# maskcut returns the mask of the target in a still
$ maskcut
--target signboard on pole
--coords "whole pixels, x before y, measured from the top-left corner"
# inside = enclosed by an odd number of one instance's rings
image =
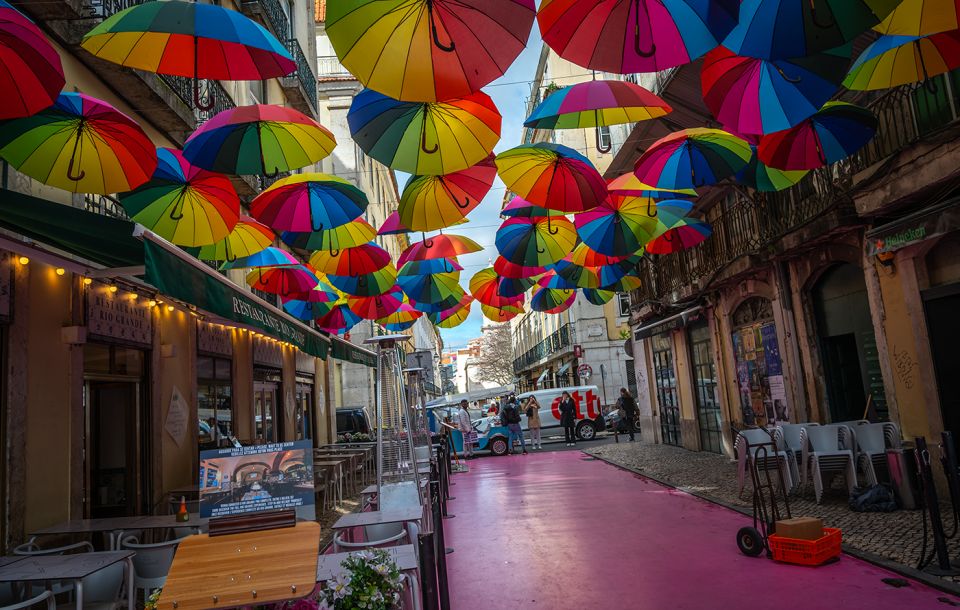
[[[585,363],[578,366],[577,371],[579,377],[583,380],[588,380],[592,376],[593,372],[592,367],[588,364]]]

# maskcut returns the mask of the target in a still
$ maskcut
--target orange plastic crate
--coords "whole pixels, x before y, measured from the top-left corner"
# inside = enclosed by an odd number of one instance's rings
[[[816,540],[805,540],[781,537],[772,533],[768,538],[768,544],[774,560],[788,563],[812,566],[818,566],[833,558],[838,557],[841,553],[842,534],[840,529],[824,527],[824,536]]]

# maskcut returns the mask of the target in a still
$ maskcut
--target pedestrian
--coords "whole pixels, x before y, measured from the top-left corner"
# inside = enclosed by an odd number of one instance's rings
[[[501,413],[501,422],[508,427],[508,445],[510,453],[515,453],[514,448],[514,440],[519,437],[521,448],[524,455],[528,453],[525,446],[525,441],[523,431],[521,425],[521,418],[519,409],[514,396],[511,396],[502,408]]]
[[[563,391],[559,404],[560,420],[561,425],[564,429],[566,446],[576,446],[575,430],[576,420],[575,422],[576,406],[571,396],[568,391]]]
[[[531,438],[531,444],[533,449],[542,449],[541,432],[541,421],[539,413],[540,406],[535,396],[530,396],[525,404],[525,413],[527,417],[527,425]]]
[[[626,388],[621,388],[619,397],[617,403],[618,410],[622,410],[623,414],[622,416],[625,420],[626,431],[629,432],[630,441],[635,441],[635,428],[634,423],[637,412],[637,406],[633,397]]]
[[[498,415],[499,411],[499,404],[495,399],[491,404],[488,411],[488,416],[494,416]]]
[[[461,400],[459,410],[457,414],[457,428],[461,431],[463,442],[463,453],[464,459],[473,459],[473,446],[476,441],[477,435],[472,425],[468,409],[469,404],[467,400]]]

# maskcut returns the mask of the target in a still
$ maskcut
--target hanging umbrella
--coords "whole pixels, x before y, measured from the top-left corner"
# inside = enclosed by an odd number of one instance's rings
[[[655,232],[655,237],[660,235],[674,226],[685,221],[690,213],[693,209],[695,203],[685,200],[665,200],[657,202],[656,206],[658,226]]]
[[[417,311],[411,306],[407,297],[403,295],[402,302],[396,311],[380,318],[376,319],[376,322],[382,325],[395,327],[402,324],[412,324],[418,319],[424,315],[423,312]]]
[[[398,211],[401,224],[415,231],[430,231],[447,227],[460,222],[470,212],[478,206],[483,198],[489,191],[496,176],[496,169],[492,153],[480,162],[464,170],[438,176],[411,176],[404,188],[399,201]]]
[[[757,150],[760,161],[772,167],[783,170],[809,170],[837,162],[851,155],[868,143],[876,133],[878,121],[871,111],[845,102],[828,102],[818,113],[793,128],[764,136],[761,140]]]
[[[623,74],[641,72],[656,72],[691,62],[716,46],[733,27],[737,20],[738,0],[716,0],[708,2],[693,0],[542,0],[537,18],[544,42],[566,60],[590,69]]]
[[[427,275],[441,273],[458,273],[464,269],[454,258],[440,258],[409,261],[402,265],[400,271],[400,275]]]
[[[852,47],[847,44],[835,49],[805,57],[787,60],[768,60],[739,56],[724,47],[718,47],[705,56],[701,76],[703,99],[712,114],[731,131],[740,134],[763,134],[790,128],[817,112],[838,90],[849,66]]]
[[[148,181],[157,166],[156,148],[137,123],[105,102],[80,93],[61,93],[53,105],[31,116],[7,121],[0,132],[0,156],[21,172],[42,183],[73,192],[107,194],[132,190]]]
[[[316,319],[315,323],[319,329],[336,334],[342,334],[348,331],[363,319],[350,310],[345,299],[342,299],[333,305],[329,312]]]
[[[532,204],[519,197],[514,197],[511,201],[501,209],[500,215],[506,217],[518,217],[535,218],[551,216],[564,216],[563,212],[546,208]]]
[[[441,101],[472,94],[502,75],[526,46],[536,12],[533,0],[360,0],[351,2],[328,2],[325,18],[325,30],[341,63],[366,86],[399,99],[413,101]]]
[[[0,90],[5,92],[4,104],[0,108],[0,120],[26,117],[52,106],[66,83],[60,56],[34,22],[18,11],[4,0],[0,0],[0,86]]]
[[[439,234],[412,244],[401,254],[397,261],[398,266],[412,260],[421,260],[439,258],[454,258],[460,255],[481,251],[483,247],[471,239],[457,235]]]
[[[908,36],[882,36],[867,47],[856,60],[842,84],[850,90],[879,90],[919,82],[924,82],[931,91],[936,94],[936,85],[932,77],[960,68],[960,31],[955,30],[922,37]]]
[[[370,273],[354,275],[341,275],[327,274],[327,279],[331,285],[349,295],[358,296],[373,296],[386,293],[397,283],[397,273],[395,268],[391,263],[378,270]]]
[[[524,311],[523,307],[506,306],[498,308],[489,306],[481,303],[481,309],[482,315],[491,321],[499,323],[506,322],[523,313]]]
[[[712,184],[743,169],[750,160],[752,152],[747,142],[722,130],[707,128],[690,128],[669,134],[651,145],[636,162],[634,172],[640,181],[658,188],[677,189],[693,189]]]
[[[499,140],[501,127],[501,116],[492,99],[481,92],[443,102],[401,102],[367,88],[354,98],[347,117],[351,135],[358,146],[371,157],[393,169],[416,175],[442,175],[466,169],[484,160]]]
[[[390,235],[397,235],[411,232],[410,228],[403,225],[400,219],[398,211],[394,211],[389,214],[377,231],[377,235],[383,236]]]
[[[435,304],[448,300],[453,294],[459,295],[459,273],[438,273],[422,275],[412,275],[400,272],[397,279],[398,284],[411,301],[418,303]]]
[[[275,266],[288,265],[292,266],[300,264],[298,260],[291,254],[284,250],[271,246],[260,250],[248,256],[236,258],[221,265],[220,269],[225,270],[243,268],[268,267]]]
[[[291,298],[281,298],[283,309],[288,313],[300,320],[305,321],[311,321],[327,314],[334,308],[337,298],[329,302],[319,302],[309,301]]]
[[[374,272],[385,268],[390,264],[391,258],[388,252],[375,243],[371,242],[361,245],[342,249],[338,251],[318,250],[310,258],[310,264],[323,273],[344,276],[357,276]],[[340,288],[348,293],[351,291]]]
[[[461,300],[454,307],[438,312],[427,314],[429,320],[438,327],[449,329],[460,325],[466,320],[470,313],[473,297],[465,293]]]
[[[291,108],[257,104],[224,110],[207,121],[185,141],[183,151],[184,155],[191,163],[209,170],[227,174],[275,176],[279,173],[309,166],[327,157],[337,145],[333,134],[311,118]],[[296,179],[285,184],[297,183]]]
[[[606,185],[599,173],[589,160],[572,149],[558,144],[546,143],[536,143],[516,147],[498,154],[495,159],[499,175],[508,189],[533,204],[565,212],[578,212],[593,208],[607,196]]]
[[[868,29],[880,23],[903,0],[743,0],[740,6],[738,23],[722,43],[737,55],[770,59],[780,59],[804,57],[838,47],[852,40]]]
[[[566,260],[580,266],[593,267],[611,264],[619,262],[629,257],[629,254],[613,256],[602,254],[592,249],[586,243],[579,243],[565,259]]]
[[[644,197],[619,197],[611,196],[602,204],[592,210],[575,215],[576,232],[587,246],[598,253],[610,256],[624,256],[637,251],[652,238],[657,225],[656,214],[656,204],[653,199]]]
[[[241,215],[233,230],[224,238],[213,244],[201,247],[196,253],[197,257],[203,260],[234,262],[237,258],[246,257],[261,251],[269,246],[275,238],[274,234],[269,228],[250,217]]]
[[[560,260],[552,267],[561,280],[556,283],[557,287],[578,288],[588,288],[595,289],[617,281],[633,269],[634,264],[624,262],[601,266],[583,266],[564,260]]]
[[[605,291],[620,292],[629,292],[640,288],[642,284],[641,280],[637,277],[632,275],[626,275],[616,282],[600,288]]]
[[[646,250],[652,254],[668,254],[692,247],[706,240],[712,233],[712,229],[708,223],[697,219],[686,218],[672,227],[647,245]]]
[[[489,267],[479,271],[472,276],[469,283],[469,290],[473,297],[480,302],[489,306],[496,307],[502,307],[506,305],[513,305],[523,302],[523,295],[508,297],[500,294],[498,290],[499,286],[498,282],[499,278],[494,269]]]
[[[399,286],[393,286],[395,287],[382,295],[368,296],[348,296],[348,307],[355,313],[365,319],[374,320],[390,315],[398,311],[405,298],[403,292]]]
[[[529,267],[515,264],[498,255],[493,264],[493,268],[499,276],[512,279],[520,279],[534,277],[543,274],[548,270],[544,267]]]
[[[634,173],[630,172],[608,181],[607,185],[608,191],[612,195],[660,198],[691,197],[697,197],[696,191],[692,189],[657,189],[641,182]]]
[[[549,217],[543,218],[507,218],[496,232],[495,244],[502,257],[513,263],[529,267],[545,266],[562,258],[573,249],[577,240],[577,233],[573,223],[563,217]]]
[[[306,292],[292,294],[287,297],[290,300],[298,300],[313,303],[333,303],[343,296],[340,292],[322,280],[310,290]],[[311,269],[312,272],[319,277],[318,273]]]
[[[246,277],[247,283],[254,289],[273,294],[284,296],[308,292],[318,285],[319,280],[313,272],[304,265],[286,265],[273,267],[259,267],[249,272]]]
[[[535,311],[546,313],[558,313],[568,307],[575,298],[576,290],[541,288],[534,292],[530,302],[530,307]]]
[[[300,173],[278,180],[256,197],[250,205],[251,216],[279,231],[291,231],[302,232],[321,231],[341,226],[361,216],[368,206],[367,197],[361,190],[343,178],[320,173]]]
[[[517,278],[499,277],[497,291],[501,295],[507,298],[521,296],[536,283],[536,279],[532,278]]]
[[[924,36],[956,29],[960,26],[960,0],[903,0],[882,22],[873,29],[884,35]]]
[[[760,192],[774,192],[788,188],[794,185],[807,175],[808,171],[804,170],[798,171],[784,171],[768,166],[758,159],[755,146],[751,145],[754,155],[749,164],[735,176],[735,180]]]
[[[583,289],[581,292],[587,301],[595,305],[602,306],[611,300],[617,294],[613,291],[598,289]]]
[[[297,66],[292,57],[282,44],[263,27],[238,12],[210,4],[173,0],[162,2],[144,2],[121,11],[105,19],[82,38],[82,47],[99,58],[128,67],[155,73],[194,78],[194,105],[202,110],[211,110],[214,100],[201,101],[198,79],[259,81],[287,75],[295,71]]]
[[[413,308],[424,313],[437,313],[447,310],[456,306],[462,301],[466,294],[463,288],[456,286],[450,294],[437,302],[431,303],[424,301],[416,301],[410,299]]]
[[[240,200],[228,177],[191,166],[177,149],[161,148],[157,150],[158,163],[151,179],[131,192],[119,194],[119,201],[132,219],[174,244],[184,246],[200,246],[212,244],[228,236],[239,220]]]
[[[347,248],[359,246],[374,240],[377,234],[374,227],[360,217],[336,228],[317,231],[300,232],[286,231],[280,235],[281,240],[294,248],[305,250],[326,250],[334,252]]]

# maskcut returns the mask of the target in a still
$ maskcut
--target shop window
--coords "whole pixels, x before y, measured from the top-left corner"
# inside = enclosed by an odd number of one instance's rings
[[[314,386],[310,383],[300,382],[299,379],[296,387],[295,422],[295,432],[297,440],[309,439],[313,439],[313,402]]]
[[[630,316],[630,297],[628,293],[618,293],[618,302],[619,316],[624,317]]]
[[[677,385],[673,364],[673,359],[670,334],[658,334],[651,338],[653,353],[653,360],[657,399],[660,413],[661,439],[664,444],[680,446],[682,442],[681,433],[680,412]]]
[[[198,388],[197,392],[198,408],[199,443],[202,449],[214,448],[229,445],[231,437],[235,437],[234,416],[232,398],[231,361],[227,359],[204,356],[198,356],[197,361]]]

